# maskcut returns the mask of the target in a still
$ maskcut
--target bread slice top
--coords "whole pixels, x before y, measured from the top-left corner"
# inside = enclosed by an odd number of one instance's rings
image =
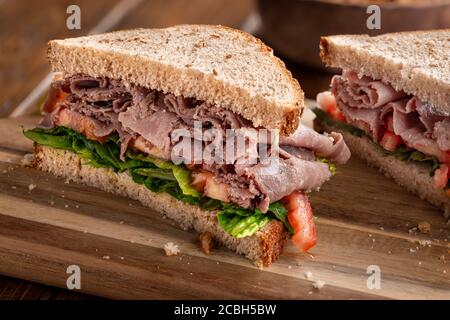
[[[298,83],[287,69],[282,61],[273,55],[273,50],[252,35],[228,27],[208,25],[180,25],[162,29],[135,29],[62,40],[49,41],[48,55],[53,70],[68,75],[83,73],[92,76],[104,76],[162,91],[206,101],[234,111],[252,122],[256,127],[260,126],[273,129],[279,129],[281,134],[287,135],[295,131],[298,126],[304,103],[304,95]]]
[[[343,35],[322,37],[320,43],[320,55],[324,63],[328,66],[349,69],[353,70],[361,75],[365,75],[392,85],[397,90],[402,90],[409,94],[415,95],[423,101],[429,102],[439,109],[445,112],[450,112],[450,29],[436,30],[394,33],[371,37],[367,35]]]

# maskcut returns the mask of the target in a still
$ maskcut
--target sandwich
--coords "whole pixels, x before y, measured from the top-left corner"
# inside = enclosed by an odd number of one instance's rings
[[[345,163],[351,155],[340,133],[321,134],[298,124],[304,107],[303,93],[298,83],[280,60],[274,56],[271,49],[249,34],[223,26],[195,25],[181,25],[163,29],[137,29],[48,42],[48,57],[55,75],[47,99],[42,107],[43,118],[36,128],[24,131],[24,135],[35,142],[35,167],[64,178],[136,200],[179,223],[182,228],[196,230],[203,239],[208,239],[246,256],[258,266],[267,266],[279,256],[286,241],[291,238],[300,250],[307,251],[316,244],[316,231],[307,193],[316,190],[332,176],[336,164]]]
[[[396,33],[370,37],[366,35],[343,35],[322,37],[320,43],[320,55],[325,65],[342,69],[342,74],[333,76],[331,83],[331,90],[318,95],[317,100],[320,108],[315,110],[319,125],[326,130],[335,130],[342,133],[352,152],[377,168],[387,176],[392,178],[399,184],[442,210],[448,218],[450,211],[450,186],[449,182],[450,146],[450,29],[440,30]]]

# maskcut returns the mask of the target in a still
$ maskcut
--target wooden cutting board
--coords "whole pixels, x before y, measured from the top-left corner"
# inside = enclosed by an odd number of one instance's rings
[[[450,229],[441,212],[410,194],[357,159],[353,159],[346,165],[338,168],[338,174],[318,192],[312,194],[311,198],[317,221],[319,242],[310,255],[298,253],[290,242],[278,262],[263,270],[254,267],[248,260],[223,248],[217,248],[208,256],[199,251],[196,233],[181,230],[175,224],[136,202],[57,178],[20,165],[23,155],[32,151],[31,143],[22,137],[19,123],[31,128],[37,122],[37,118],[24,118],[16,120],[0,120],[0,273],[6,275],[66,288],[68,265],[78,265],[81,271],[81,292],[112,298],[142,298],[163,299],[170,298],[247,299],[376,299],[381,298],[410,299],[450,299],[449,237]],[[381,288],[368,289],[368,266],[378,266],[380,270]],[[181,256],[166,257],[162,248],[169,241],[179,245]],[[410,230],[423,221],[430,222],[431,230],[427,235]],[[325,286],[319,290],[312,288],[316,280],[324,281]]]

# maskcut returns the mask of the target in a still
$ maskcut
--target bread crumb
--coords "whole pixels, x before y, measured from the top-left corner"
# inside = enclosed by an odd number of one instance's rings
[[[325,286],[325,282],[320,280],[316,280],[313,284],[313,286],[314,288],[319,290],[323,288]]]
[[[219,75],[218,74],[216,70],[214,68],[212,71],[215,76]]]
[[[17,189],[17,187],[15,186],[11,186],[12,189]]]
[[[180,252],[178,245],[177,245],[172,242],[169,242],[164,245],[164,249],[166,256],[174,256],[179,254]]]
[[[21,160],[20,164],[26,167],[31,166],[34,161],[34,154],[32,153],[27,153],[29,154],[25,154]]]
[[[422,234],[423,233],[426,234],[430,232],[431,228],[430,223],[426,221],[425,221],[418,223],[418,228]]]
[[[419,229],[416,227],[414,227],[408,230],[409,235],[410,234],[416,233],[415,232]]]
[[[104,260],[110,260],[110,256],[108,255],[106,255],[102,257]]]
[[[67,204],[63,207],[68,208],[69,208],[69,205]]]
[[[122,225],[124,224],[124,221],[119,221],[119,224]]]
[[[50,201],[50,205],[52,206],[56,203],[54,201]]]
[[[34,190],[37,186],[34,184],[29,184],[28,187],[29,192],[30,191]]]
[[[206,231],[199,235],[200,242],[200,246],[203,252],[208,255],[210,254],[210,252],[212,244],[212,236],[210,232]]]
[[[120,260],[124,260],[124,257],[122,256],[121,255]]]
[[[292,269],[292,266],[290,265],[288,265],[288,269]]]
[[[305,274],[306,279],[311,280],[313,277],[312,273],[309,271],[308,270]]]
[[[421,246],[426,246],[431,247],[432,242],[430,241],[432,240],[420,240],[419,243]]]

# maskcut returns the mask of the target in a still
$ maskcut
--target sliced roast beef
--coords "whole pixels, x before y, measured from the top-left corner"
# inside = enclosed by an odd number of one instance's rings
[[[325,136],[305,127],[300,127],[292,136],[280,138],[272,132],[253,127],[250,121],[227,109],[201,101],[145,88],[131,84],[125,84],[118,80],[77,75],[55,83],[55,95],[46,110],[43,125],[48,128],[57,125],[68,126],[92,139],[102,142],[109,135],[114,132],[118,133],[121,146],[121,157],[123,161],[129,148],[172,161],[172,151],[186,143],[190,149],[194,142],[200,146],[202,155],[207,149],[209,142],[214,141],[215,132],[226,134],[220,145],[234,148],[232,156],[221,157],[226,163],[215,162],[209,163],[202,156],[200,164],[196,166],[211,173],[218,183],[211,184],[210,188],[223,186],[226,190],[225,194],[216,190],[209,190],[213,194],[221,194],[221,200],[231,201],[245,208],[258,206],[265,213],[270,203],[278,200],[296,190],[313,190],[319,188],[331,175],[327,165],[316,161],[316,156],[329,158],[338,163],[345,163],[351,155],[340,134],[334,133]],[[274,157],[264,157],[276,155],[278,141],[281,158],[275,162]],[[237,137],[245,137],[243,146],[236,142]],[[196,120],[201,122],[200,127],[193,126]],[[191,165],[181,154],[180,158]],[[212,153],[216,159],[217,153],[214,149]],[[239,129],[230,131],[226,129]]]
[[[270,158],[265,162],[246,168],[245,173],[248,177],[254,180],[256,185],[263,195],[271,200],[269,202],[277,201],[296,190],[302,190],[309,191],[318,189],[321,185],[329,179],[331,175],[327,164],[314,161],[308,161],[293,157],[285,160],[280,159]],[[260,208],[263,210],[268,208]]]
[[[117,80],[111,80],[107,78],[95,78],[88,76],[76,75],[65,80],[70,83],[70,88],[71,92],[79,98],[85,99],[91,102],[108,101],[112,101],[121,98],[126,97],[130,97],[129,93],[121,81]]]
[[[329,135],[325,134],[325,135],[320,134],[310,128],[303,125],[300,125],[296,131],[291,135],[287,137],[280,137],[280,147],[291,146],[310,149],[315,152],[316,155],[327,158],[339,164],[347,162],[350,157],[350,152],[343,139],[342,135],[338,133],[332,133]]]
[[[392,87],[377,80],[373,80],[367,77],[359,78],[355,72],[349,71],[344,71],[342,76],[334,76],[331,83],[332,92],[336,98],[337,106],[342,112],[348,122],[369,134],[376,142],[380,141],[381,136],[386,128],[385,121],[389,115],[393,117],[393,123],[394,133],[402,138],[406,145],[429,155],[433,155],[442,160],[446,158],[445,152],[449,150],[449,128],[450,116],[448,112],[444,112],[427,103],[420,100],[416,97],[407,96],[402,92],[396,92]]]
[[[143,117],[141,108],[134,106],[119,114],[119,121],[124,127],[138,134],[148,141],[153,145],[158,148],[165,159],[170,159],[171,153],[171,145],[170,134],[176,127],[178,117],[174,113],[164,110],[160,110]]]
[[[359,78],[355,72],[346,69],[343,73],[342,77],[337,76],[336,79],[342,78],[343,81],[348,83],[342,95],[345,99],[347,104],[352,107],[363,108],[377,108],[389,102],[400,99],[406,96],[405,92],[395,90],[392,86],[383,83],[383,82],[366,77]]]

